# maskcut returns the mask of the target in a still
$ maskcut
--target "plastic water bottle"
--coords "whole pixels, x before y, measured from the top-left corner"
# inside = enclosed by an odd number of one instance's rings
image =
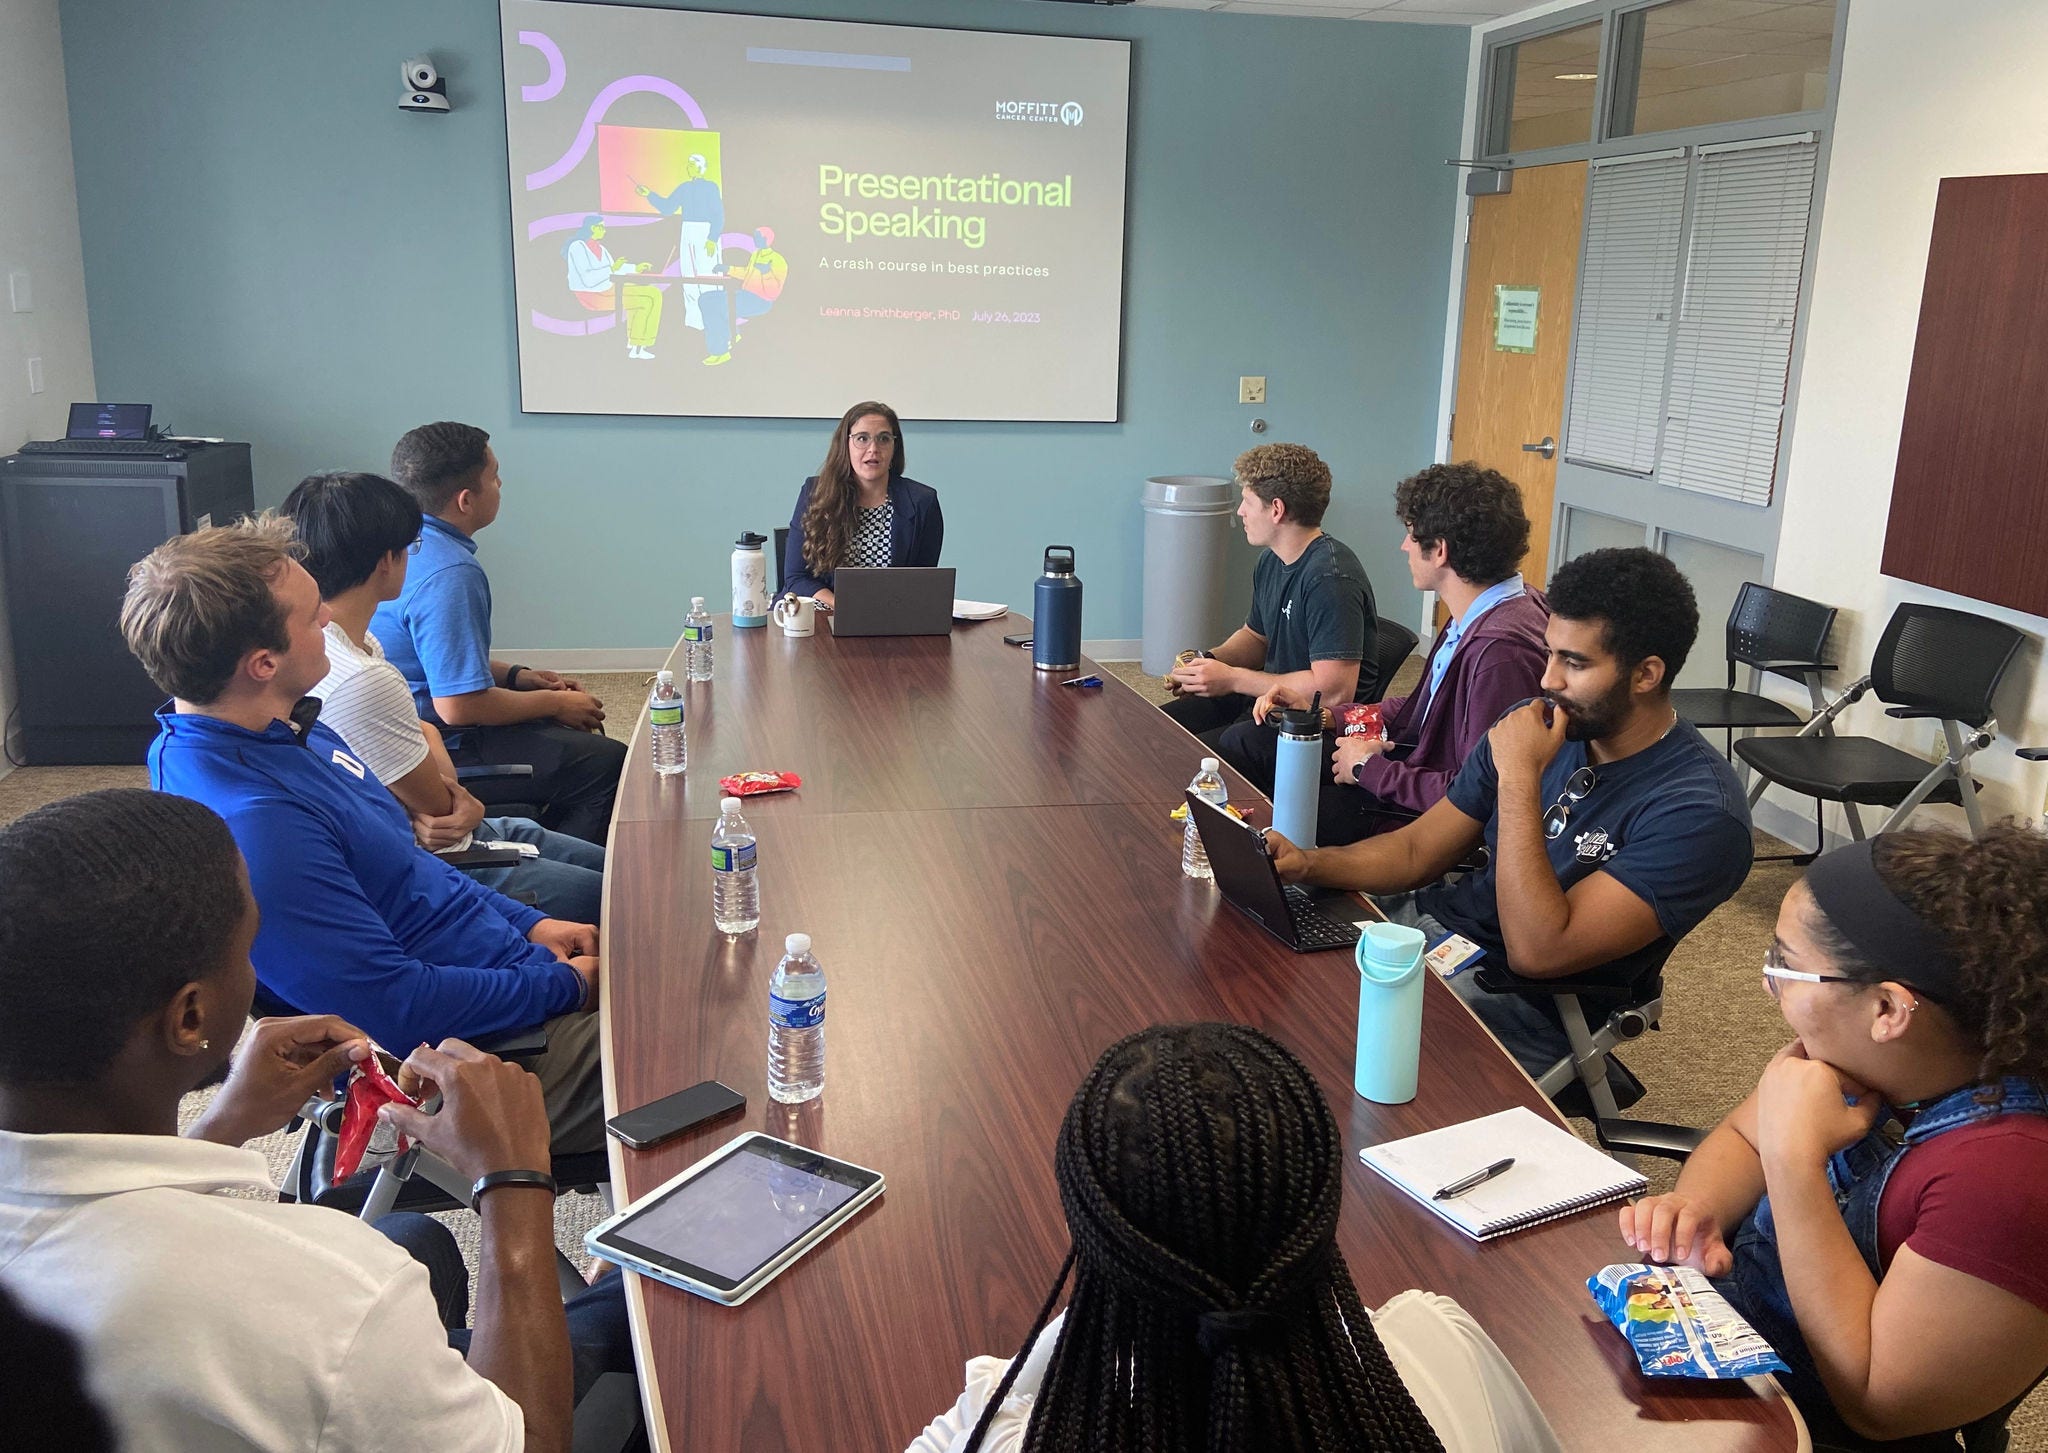
[[[742,801],[734,797],[721,798],[720,815],[711,840],[714,922],[720,932],[735,936],[754,930],[760,922],[759,891],[756,877],[757,839],[741,814]]]
[[[713,673],[713,622],[706,610],[704,597],[693,597],[683,632],[685,655],[686,679],[693,682],[711,680]]]
[[[786,937],[785,950],[771,978],[769,1004],[768,1087],[771,1098],[780,1103],[802,1103],[821,1094],[824,1082],[826,983],[824,970],[811,952],[811,938],[796,932]]]
[[[684,700],[676,685],[673,672],[665,668],[657,673],[656,682],[649,699],[650,741],[655,773],[661,776],[679,775],[687,769],[687,750]]]
[[[1182,869],[1185,876],[1205,881],[1214,879],[1194,816],[1194,810],[1190,808],[1184,830]],[[1204,757],[1188,791],[1220,807],[1227,805],[1227,790],[1221,777],[1219,760],[1213,757]]]

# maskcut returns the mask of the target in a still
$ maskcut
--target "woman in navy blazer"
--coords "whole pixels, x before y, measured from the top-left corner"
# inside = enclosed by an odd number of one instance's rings
[[[832,604],[835,570],[866,555],[881,564],[879,534],[886,522],[888,566],[936,566],[941,552],[944,528],[937,492],[904,475],[905,453],[900,420],[888,405],[870,401],[855,405],[841,419],[819,473],[803,482],[792,517],[784,555],[784,590]]]

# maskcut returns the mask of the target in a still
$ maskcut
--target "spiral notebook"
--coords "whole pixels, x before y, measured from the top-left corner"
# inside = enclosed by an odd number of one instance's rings
[[[1360,1150],[1360,1160],[1418,1201],[1475,1239],[1483,1240],[1557,1219],[1646,1189],[1647,1178],[1525,1107],[1516,1108]],[[1494,1163],[1512,1156],[1514,1165],[1468,1192],[1442,1200],[1433,1199],[1437,1190]]]

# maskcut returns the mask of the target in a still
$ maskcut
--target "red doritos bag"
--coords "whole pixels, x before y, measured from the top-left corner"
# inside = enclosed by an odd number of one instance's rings
[[[373,1057],[350,1068],[341,1128],[338,1134],[332,1183],[338,1185],[356,1173],[366,1152],[374,1148],[381,1152],[402,1153],[410,1147],[408,1138],[384,1126],[376,1114],[385,1103],[418,1104],[405,1094]]]
[[[727,795],[738,797],[793,790],[801,786],[801,777],[793,772],[744,772],[720,778],[720,786]]]

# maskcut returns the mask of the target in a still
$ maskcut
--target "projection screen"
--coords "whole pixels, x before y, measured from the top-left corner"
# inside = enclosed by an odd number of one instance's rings
[[[747,16],[550,0],[500,0],[521,402],[525,412],[833,418],[857,400],[879,397],[917,419],[1112,421],[1117,419],[1129,82],[1129,42]]]

